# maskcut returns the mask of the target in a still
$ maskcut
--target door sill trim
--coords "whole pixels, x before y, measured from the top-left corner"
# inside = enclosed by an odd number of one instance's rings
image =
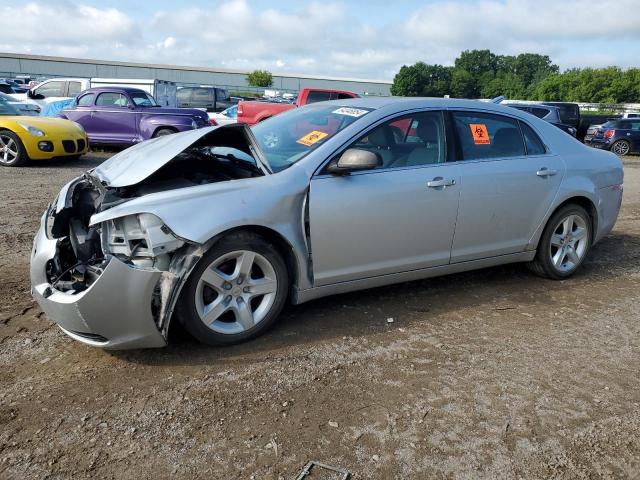
[[[457,273],[511,263],[528,262],[535,258],[536,250],[528,251],[451,264],[371,277],[356,280],[341,282],[303,290],[294,290],[292,297],[292,304],[299,304],[322,297],[393,284]]]

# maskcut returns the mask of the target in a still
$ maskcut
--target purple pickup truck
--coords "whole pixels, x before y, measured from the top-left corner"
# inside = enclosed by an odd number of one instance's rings
[[[59,116],[76,122],[84,128],[91,144],[106,144],[131,145],[151,138],[174,133],[212,125],[206,112],[195,109],[181,108],[177,109],[160,107],[152,96],[143,90],[125,87],[98,87],[88,89],[80,93],[73,104],[60,112]]]

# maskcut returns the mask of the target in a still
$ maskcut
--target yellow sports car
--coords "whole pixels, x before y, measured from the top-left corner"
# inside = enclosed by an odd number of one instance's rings
[[[0,166],[18,166],[23,165],[29,160],[43,160],[58,157],[78,157],[87,152],[88,144],[86,133],[79,124],[65,119],[27,116],[22,115],[11,105],[5,102],[0,102]]]

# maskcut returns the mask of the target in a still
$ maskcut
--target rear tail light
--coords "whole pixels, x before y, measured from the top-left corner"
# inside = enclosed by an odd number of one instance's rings
[[[216,119],[210,118],[209,120],[209,124],[212,126],[216,126],[218,125],[216,121],[214,120]]]
[[[613,129],[606,129],[604,133],[604,138],[607,139],[613,138],[615,134],[615,130]]]
[[[237,115],[239,116],[243,115],[243,109],[242,105],[239,104],[237,110]]]

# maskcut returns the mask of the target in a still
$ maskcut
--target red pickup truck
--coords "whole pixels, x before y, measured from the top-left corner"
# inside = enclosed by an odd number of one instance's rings
[[[324,101],[341,99],[358,98],[359,95],[346,91],[306,88],[301,90],[295,104],[281,103],[274,103],[259,101],[243,101],[239,102],[237,112],[237,122],[247,124],[251,126],[273,116],[288,110],[308,104]]]

